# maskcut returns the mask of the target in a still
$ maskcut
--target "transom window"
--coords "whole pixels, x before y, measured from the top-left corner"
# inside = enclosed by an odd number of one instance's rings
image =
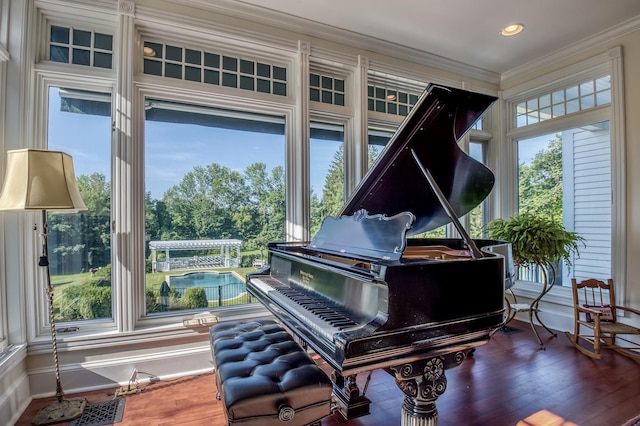
[[[92,31],[82,30],[70,27],[55,26],[51,26],[50,32],[49,49],[49,57],[51,61],[70,64],[112,69],[113,45],[113,36]]]
[[[144,73],[146,74],[215,85],[283,96],[287,96],[287,69],[283,67],[256,60],[172,45],[145,41],[144,46]]]
[[[309,81],[310,91],[310,100],[316,102],[341,106],[345,106],[345,80],[340,78],[318,73],[311,72]]]
[[[418,100],[420,95],[373,84],[368,85],[368,110],[378,112],[402,116],[406,116]]]
[[[555,118],[604,105],[611,104],[611,82],[610,75],[584,81],[580,83],[519,102],[516,106],[516,127],[522,127]]]

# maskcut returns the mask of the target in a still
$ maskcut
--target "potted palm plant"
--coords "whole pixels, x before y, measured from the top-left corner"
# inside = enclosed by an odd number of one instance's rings
[[[490,238],[510,242],[512,246],[513,261],[516,267],[525,267],[532,265],[538,266],[542,276],[542,290],[536,298],[528,305],[515,303],[509,305],[509,311],[507,315],[507,322],[511,320],[517,312],[528,311],[530,324],[540,344],[544,347],[532,321],[534,315],[539,323],[548,331],[555,336],[556,334],[540,321],[538,314],[538,305],[540,301],[551,289],[555,282],[558,267],[561,261],[571,268],[571,254],[579,255],[579,244],[584,243],[584,239],[574,232],[566,230],[562,224],[557,221],[545,216],[528,212],[524,212],[507,219],[496,219],[488,223],[485,228]]]

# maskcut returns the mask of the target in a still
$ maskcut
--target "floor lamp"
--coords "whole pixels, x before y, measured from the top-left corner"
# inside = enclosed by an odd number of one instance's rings
[[[41,425],[67,421],[80,417],[84,410],[87,400],[83,398],[65,399],[60,377],[54,316],[53,297],[48,256],[47,233],[47,211],[78,211],[87,209],[81,197],[76,183],[71,156],[63,152],[33,149],[7,151],[7,165],[3,188],[0,194],[0,211],[19,211],[40,210],[42,214],[42,234],[43,239],[42,252],[38,265],[46,268],[46,290],[49,306],[49,317],[52,339],[56,381],[56,400],[42,408],[33,420],[33,424]]]

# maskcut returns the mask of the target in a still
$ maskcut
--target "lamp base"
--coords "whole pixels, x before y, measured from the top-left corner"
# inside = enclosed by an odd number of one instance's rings
[[[33,425],[44,425],[68,421],[72,420],[81,416],[88,401],[84,398],[73,398],[71,399],[63,399],[60,401],[54,401],[43,407],[39,410],[32,422]]]

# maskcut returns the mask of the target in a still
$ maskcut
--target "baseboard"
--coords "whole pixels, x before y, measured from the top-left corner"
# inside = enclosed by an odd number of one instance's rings
[[[4,353],[0,368],[0,419],[4,419],[3,424],[11,425],[16,423],[22,413],[27,407],[32,399],[30,394],[29,379],[26,369],[26,346],[18,347],[13,347]]]
[[[148,382],[149,377],[154,376],[164,380],[212,371],[213,366],[208,342],[202,345],[179,350],[157,351],[140,355],[123,356],[114,359],[60,366],[61,383],[66,394],[81,393],[105,389],[114,389],[127,384],[134,368],[138,371],[138,375],[141,383]],[[34,399],[55,395],[55,372],[53,366],[29,370],[29,379],[31,394]]]

